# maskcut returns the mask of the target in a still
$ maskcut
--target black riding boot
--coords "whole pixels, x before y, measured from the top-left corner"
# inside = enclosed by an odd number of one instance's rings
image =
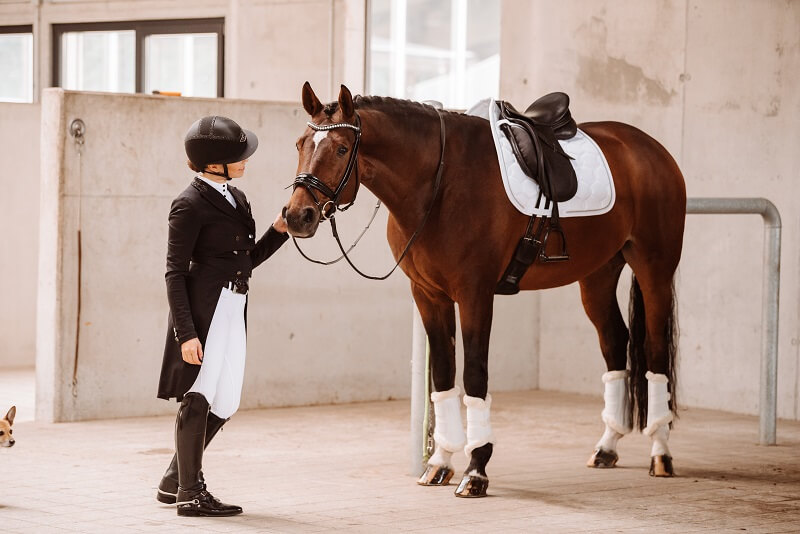
[[[241,507],[222,503],[211,495],[206,489],[201,472],[209,405],[204,396],[200,393],[190,392],[183,397],[176,422],[176,449],[179,478],[179,486],[176,499],[177,514],[181,516],[227,516],[242,513]]]
[[[164,474],[158,487],[157,500],[166,504],[174,504],[176,501],[176,497],[178,489],[178,473],[177,456],[175,453],[167,470]],[[205,438],[205,444],[204,448],[206,448],[217,433],[228,420],[220,418],[209,411],[206,425]]]

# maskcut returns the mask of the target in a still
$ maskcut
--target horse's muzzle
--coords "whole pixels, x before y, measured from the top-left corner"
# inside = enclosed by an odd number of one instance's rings
[[[283,208],[283,216],[287,223],[288,231],[293,237],[302,238],[312,237],[315,233],[318,227],[320,220],[319,212],[315,206],[292,206],[291,203]]]

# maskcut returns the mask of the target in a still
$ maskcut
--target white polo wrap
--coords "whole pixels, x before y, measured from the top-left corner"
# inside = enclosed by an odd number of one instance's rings
[[[668,378],[663,374],[657,374],[647,371],[646,376],[648,383],[648,406],[647,425],[643,432],[651,437],[659,427],[667,425],[673,420],[673,415],[669,408]]]
[[[466,438],[463,426],[459,398],[461,393],[459,387],[457,386],[449,390],[431,393],[431,400],[434,405],[435,420],[434,439],[437,445],[448,451],[453,452],[462,448],[466,442]]]
[[[472,397],[465,395],[463,401],[467,409],[467,443],[464,450],[468,458],[473,450],[489,443],[496,443],[492,432],[490,420],[491,394],[487,394],[485,400],[478,397]]]
[[[623,435],[631,432],[632,428],[630,417],[630,401],[628,391],[628,379],[629,373],[626,369],[619,371],[610,371],[603,374],[602,379],[604,383],[604,401],[605,405],[601,415],[604,422],[609,428],[618,433]]]
[[[646,377],[648,381],[648,408],[647,425],[643,432],[652,438],[651,456],[669,455],[668,443],[669,433],[669,424],[673,419],[673,415],[669,407],[668,379],[666,375],[647,372]]]

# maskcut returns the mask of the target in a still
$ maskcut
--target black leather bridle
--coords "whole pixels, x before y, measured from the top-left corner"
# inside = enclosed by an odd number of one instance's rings
[[[329,131],[334,129],[343,128],[355,130],[355,139],[345,171],[335,190],[333,190],[312,173],[308,172],[299,173],[293,183],[293,191],[298,187],[305,187],[311,196],[318,209],[323,220],[334,218],[336,211],[345,211],[354,204],[360,184],[358,173],[357,156],[361,136],[360,119],[356,114],[356,124],[342,123],[337,123],[326,125],[318,125],[309,121],[307,125],[315,131]],[[352,200],[344,206],[340,206],[340,197],[347,185],[354,170],[356,185]],[[317,190],[329,199],[322,205],[313,190]]]
[[[293,238],[295,245],[302,256],[308,260],[319,264],[328,265],[338,262],[343,256],[350,266],[361,276],[373,280],[383,280],[389,277],[400,264],[424,227],[432,211],[437,199],[443,173],[446,135],[444,117],[439,110],[435,109],[440,121],[440,134],[441,150],[439,163],[437,169],[431,201],[421,223],[409,240],[393,268],[385,275],[377,277],[365,274],[354,265],[347,254],[354,247],[358,240],[346,251],[341,243],[336,226],[335,211],[344,211],[354,204],[360,183],[357,166],[357,155],[361,134],[361,120],[356,113],[356,124],[336,123],[322,126],[308,121],[307,125],[316,131],[326,131],[338,128],[348,128],[356,131],[356,137],[347,166],[341,180],[334,191],[311,173],[304,172],[297,175],[292,185],[294,191],[298,187],[305,187],[313,199],[323,220],[330,220],[332,233],[341,252],[342,256],[336,260],[328,262],[322,262],[308,257],[300,248],[295,238]],[[339,198],[347,184],[354,169],[356,174],[356,188],[351,201],[343,207],[339,207]],[[314,188],[330,199],[321,205],[314,192]],[[330,214],[324,211],[331,205]]]

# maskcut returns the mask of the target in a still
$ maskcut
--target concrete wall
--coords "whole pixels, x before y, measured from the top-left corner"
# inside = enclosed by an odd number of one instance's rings
[[[3,341],[3,349],[0,353],[0,367],[29,367],[34,365],[37,280],[37,265],[39,218],[39,129],[40,105],[0,103],[0,156],[3,162],[4,194],[0,195],[0,219],[3,229],[0,233],[0,278],[3,282],[3,296],[0,308],[0,337]]]
[[[293,142],[303,129],[307,115],[295,105],[231,100],[186,99],[65,92],[50,88],[42,101],[42,220],[39,282],[37,419],[55,421],[174,412],[174,405],[155,399],[166,328],[167,306],[164,283],[167,219],[170,202],[190,181],[192,173],[186,168],[182,140],[187,125],[203,114],[218,113],[235,118],[259,134],[260,146],[241,185],[251,201],[263,232],[290,195],[284,188],[293,179],[297,163]],[[409,396],[412,306],[407,279],[399,272],[383,283],[360,279],[344,262],[327,268],[307,263],[289,242],[254,276],[249,307],[249,352],[242,408],[384,399]],[[532,388],[537,372],[532,356],[536,342],[534,295],[506,301],[498,308],[491,387],[495,390]],[[355,251],[354,258],[367,272],[384,272],[394,265],[385,240],[385,210]],[[363,190],[357,206],[340,219],[340,235],[352,241],[369,219],[375,199]],[[335,246],[325,226],[316,239],[302,242],[306,252],[320,258],[334,258]],[[78,146],[66,131],[75,117],[86,123],[85,145]]]
[[[634,124],[660,140],[676,158],[686,177],[688,196],[768,197],[779,207],[784,224],[782,262],[778,396],[779,417],[800,418],[798,347],[798,278],[800,262],[797,240],[800,209],[798,190],[800,115],[800,2],[748,1],[593,2],[573,0],[556,3],[506,0],[503,5],[501,95],[520,106],[549,91],[562,90],[571,94],[573,114],[579,121],[618,120]],[[688,216],[683,257],[678,276],[681,331],[680,396],[683,405],[757,413],[759,379],[762,225],[759,216]],[[598,394],[601,390],[599,375],[605,370],[594,330],[583,313],[577,285],[542,293],[540,332],[539,388]],[[626,311],[629,276],[624,273],[619,296]]]

